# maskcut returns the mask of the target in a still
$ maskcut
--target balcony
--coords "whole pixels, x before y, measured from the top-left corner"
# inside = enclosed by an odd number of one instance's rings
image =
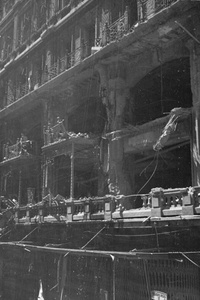
[[[5,3],[1,4],[0,10],[1,9],[0,17],[0,21],[8,15],[8,14],[11,10],[16,1],[14,0],[9,0],[5,1],[1,1]]]
[[[57,59],[54,63],[50,65],[46,65],[43,69],[44,70],[38,69],[30,75],[27,75],[26,78],[23,78],[23,83],[17,82],[18,75],[15,75],[16,80],[15,78],[12,82],[11,78],[7,84],[7,91],[5,96],[6,100],[5,103],[5,107],[6,107],[28,94],[32,91],[43,85],[49,81],[56,77],[65,71],[80,63],[80,62],[91,54],[91,49],[89,41],[82,41],[81,46],[76,49],[72,52],[68,53],[62,57],[57,57]]]
[[[114,204],[115,200],[111,197],[106,197],[86,198],[79,200],[74,200],[66,199],[59,197],[54,198],[48,194],[43,200],[43,201],[37,204],[29,205],[25,207],[19,207],[15,209],[15,219],[16,223],[26,223],[35,222],[36,218],[40,222],[54,222],[67,221],[69,222],[85,220],[110,220],[111,216],[111,212],[114,208]]]
[[[12,33],[8,32],[5,34],[7,34],[7,38],[5,39],[4,37],[1,41],[2,44],[4,44],[4,48],[1,50],[0,57],[0,61],[2,66],[6,64],[11,58],[12,54],[12,41],[11,39]]]
[[[26,81],[16,86],[14,82],[12,89],[12,94],[8,94],[4,95],[5,100],[3,104],[4,108],[16,101],[27,95],[41,86],[60,75],[60,74],[73,67],[80,64],[84,59],[90,56],[97,51],[109,44],[120,41],[124,36],[128,34],[132,31],[133,27],[130,27],[129,13],[129,9],[127,6],[124,14],[117,20],[111,24],[106,23],[102,32],[99,37],[94,38],[94,40],[82,40],[80,47],[71,52],[66,51],[65,55],[54,57],[54,62],[51,64],[43,67],[39,66],[33,68],[33,72],[31,76],[26,78]],[[178,1],[179,0],[148,0],[146,1],[138,1],[138,20],[141,22],[145,21],[159,11],[165,8]],[[53,25],[53,32],[57,32],[57,25]],[[15,63],[15,59],[11,59],[10,62]],[[41,34],[40,28],[38,32]],[[37,71],[34,69],[38,68]],[[11,52],[9,50],[7,53]],[[44,29],[45,31],[46,24]],[[16,60],[17,62],[17,55]]]
[[[96,46],[105,46],[111,42],[115,42],[118,41],[123,38],[124,35],[128,33],[129,27],[129,10],[127,6],[124,15],[122,16],[117,20],[113,23],[109,25],[110,24],[106,23],[102,32],[102,40],[98,39],[96,41]]]
[[[0,164],[2,166],[12,162],[16,162],[23,159],[27,159],[25,160],[32,158],[33,150],[33,142],[29,140],[28,140],[22,133],[21,138],[18,138],[15,144],[9,145],[9,143],[3,145],[3,160]]]
[[[96,139],[95,138],[91,138],[88,134],[84,133],[79,133],[77,134],[72,132],[68,132],[65,128],[64,124],[64,120],[60,120],[59,116],[57,119],[57,123],[53,126],[52,127],[49,123],[47,127],[48,128],[44,128],[44,145],[41,149],[46,153],[48,153],[48,157],[52,158],[63,154],[68,155],[72,150],[72,145],[74,145],[74,152],[88,149],[93,148],[96,143]],[[89,161],[89,156],[88,159]]]
[[[102,38],[98,38],[95,40],[81,40],[80,47],[78,47],[71,52],[66,52],[65,56],[59,56],[55,58],[53,63],[42,67],[38,65],[32,68],[34,70],[30,76],[27,73],[26,78],[23,78],[23,83],[18,81],[18,75],[13,77],[17,77],[12,82],[11,78],[7,84],[7,91],[4,97],[4,108],[10,105],[36,89],[41,86],[48,82],[62,73],[67,70],[81,63],[84,59],[88,57],[94,53],[92,45],[99,46],[105,46],[111,42],[119,41],[128,31],[129,27],[129,12],[127,6],[124,15],[120,17],[117,21],[110,25],[106,24],[104,29],[102,33]],[[11,50],[7,50],[4,56],[3,61],[8,66],[15,61],[15,57],[13,60]],[[45,30],[46,24],[41,35],[41,39],[44,39],[47,34],[48,34],[49,30]],[[20,47],[24,46],[23,50],[17,49],[15,51],[15,56],[17,60],[17,54],[26,49],[25,43]],[[79,5],[84,1],[78,1],[74,4]],[[38,36],[35,32],[41,29],[35,31],[36,27],[34,30],[34,36]],[[53,26],[55,32],[56,27]],[[30,36],[29,38],[29,44],[30,42]]]
[[[63,140],[66,140],[67,136],[67,132],[64,125],[64,120],[60,120],[58,116],[57,121],[57,122],[52,128],[50,124],[48,124],[47,128],[44,128],[44,144],[45,146],[49,146],[52,144],[59,142]]]
[[[42,72],[41,79],[41,85],[42,85],[60,74],[66,70],[80,63],[82,60],[90,55],[90,51],[89,42],[88,41],[84,42],[83,42],[81,46],[73,51],[74,52],[66,53],[66,55],[62,57],[58,57],[56,62],[55,62],[50,66],[46,66]]]
[[[110,43],[118,41],[128,32],[129,28],[128,7],[127,7],[124,15],[112,24],[106,24],[104,29],[102,33],[102,38],[98,38],[94,41],[90,40],[81,40],[80,46],[71,52],[67,52],[63,57],[58,56],[56,60],[50,65],[46,65],[42,70],[41,68],[36,71],[34,71],[32,75],[26,78],[23,83],[19,84],[11,83],[12,88],[10,90],[8,86],[9,91],[6,96],[5,107],[9,105],[28,94],[32,91],[36,89],[59,75],[65,71],[79,64],[86,58],[93,54],[93,49],[92,45],[99,46],[105,46]],[[44,38],[45,34],[48,30],[47,30],[42,33],[42,38]],[[9,55],[7,55],[6,58],[7,60]],[[6,53],[8,54],[8,50]]]
[[[132,220],[137,219],[142,221],[148,218],[163,220],[168,220],[172,218],[184,218],[184,216],[191,219],[196,217],[198,219],[200,212],[200,199],[199,197],[200,187],[196,187],[192,188],[183,188],[169,189],[153,188],[149,194],[131,196],[132,202],[133,204],[138,197],[141,201],[141,207],[125,210],[121,204],[121,200],[125,201],[129,197],[119,196],[94,197],[88,198],[70,200],[62,197],[54,197],[47,195],[40,203],[16,209],[16,222],[35,222],[36,219],[41,222],[55,222],[66,221],[71,222],[91,220],[108,220],[127,219]]]
[[[174,3],[178,1],[179,0],[142,0],[138,0],[138,20],[143,22],[154,16],[157,13],[163,9],[168,7]]]

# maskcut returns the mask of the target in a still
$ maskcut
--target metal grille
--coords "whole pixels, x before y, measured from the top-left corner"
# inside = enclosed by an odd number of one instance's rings
[[[90,299],[109,300],[107,299],[124,300],[151,300],[159,299],[157,295],[165,295],[160,299],[175,300],[195,300],[200,299],[199,270],[199,266],[195,261],[199,260],[199,254],[193,254],[193,257],[179,254],[168,255],[148,254],[144,256],[139,254],[127,257],[128,253],[124,253],[124,256],[118,252],[114,253],[105,252],[105,256],[101,256],[101,252],[94,254],[85,253],[75,254],[71,251],[63,253],[63,249],[55,248],[55,253],[48,253],[38,252],[39,248],[37,246],[37,259],[34,265],[34,273],[30,273],[30,262],[34,262],[34,248],[31,247],[32,251],[25,252],[23,248],[19,249],[19,257],[21,249],[21,256],[26,253],[27,257],[27,261],[23,260],[23,265],[15,256],[17,249],[10,245],[10,252],[4,251],[4,258],[1,251],[0,258],[3,258],[3,272],[4,276],[1,279],[2,284],[5,288],[9,282],[11,288],[2,290],[3,294],[3,299],[20,299],[9,297],[9,293],[16,295],[26,295],[33,292],[38,283],[41,280],[43,284],[44,299],[60,299],[61,289],[63,292],[63,297],[77,300]],[[18,280],[19,273],[25,279],[29,273],[31,285],[27,286],[23,280]],[[53,232],[48,229],[46,232],[51,241]],[[25,211],[21,213],[21,217],[27,218]],[[17,283],[11,287],[11,280]],[[12,264],[12,272],[9,271]],[[50,287],[58,287],[56,290]]]
[[[148,260],[148,270],[150,282],[151,290],[159,290],[163,291],[167,294],[169,299],[180,299],[195,300],[199,299],[200,295],[199,284],[199,271],[197,267],[188,260],[178,259],[171,260]]]
[[[144,262],[143,260],[134,260],[118,259],[116,263],[116,300],[130,300],[135,299],[140,300],[144,300],[148,299],[148,293],[146,279],[145,275]]]

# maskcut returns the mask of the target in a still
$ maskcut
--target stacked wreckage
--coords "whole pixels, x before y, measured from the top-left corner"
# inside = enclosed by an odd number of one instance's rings
[[[200,1],[180,0],[48,0],[34,1],[0,0],[0,198],[0,298],[6,300],[60,299],[141,300],[196,300],[200,298],[200,125]]]

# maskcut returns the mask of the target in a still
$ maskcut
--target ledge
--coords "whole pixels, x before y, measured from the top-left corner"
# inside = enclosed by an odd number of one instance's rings
[[[165,216],[173,216],[182,215],[182,207],[172,207],[168,209],[163,209],[162,213],[164,217]]]
[[[79,137],[77,138],[73,138],[63,139],[58,141],[42,147],[42,151],[45,152],[49,152],[53,151],[55,155],[51,154],[54,156],[61,155],[61,153],[66,155],[71,153],[72,150],[71,147],[73,143],[78,146],[78,151],[86,149],[93,147],[96,143],[95,139],[86,138],[82,137],[83,138]],[[77,148],[76,146],[74,150],[76,153]],[[64,150],[62,150],[63,148],[64,146]]]
[[[131,218],[140,218],[147,217],[151,216],[151,209],[148,209],[142,208],[140,209],[136,209],[126,210],[122,212],[118,211],[113,212],[112,214],[112,218],[114,219]]]
[[[17,163],[21,164],[23,160],[24,161],[32,161],[35,157],[33,155],[29,154],[30,155],[21,155],[8,159],[4,161],[0,162],[0,166],[3,166],[11,164],[19,164]]]

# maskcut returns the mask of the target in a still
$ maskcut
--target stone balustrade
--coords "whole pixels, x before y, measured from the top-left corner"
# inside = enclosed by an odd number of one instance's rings
[[[80,200],[72,200],[74,201],[67,200],[59,204],[59,203],[53,201],[51,204],[47,203],[40,203],[36,205],[31,206],[17,207],[15,209],[15,219],[16,223],[25,223],[29,222],[33,223],[38,222],[49,222],[66,221],[70,222],[84,220],[94,220],[111,219],[111,214],[114,209],[114,205],[115,201],[114,198],[94,198],[96,199],[89,198],[85,198]]]
[[[44,203],[42,202],[32,206],[21,207],[15,208],[15,220],[17,223],[38,222],[58,222],[62,221],[69,222],[73,222],[87,220],[107,220],[145,218],[150,218],[167,219],[167,217],[182,217],[187,216],[191,217],[200,214],[200,201],[199,199],[200,187],[195,187],[193,188],[169,189],[162,189],[160,188],[152,189],[148,196],[142,196],[141,199],[142,203],[141,207],[132,209],[126,210],[120,205],[114,196],[111,196],[99,198],[85,198],[78,200],[66,200],[61,203],[53,201],[50,203]]]
[[[200,206],[199,205],[199,198],[198,200],[199,187],[196,187],[192,188],[186,188],[166,189],[158,188],[152,189],[150,194],[151,198],[151,207],[152,211],[155,216],[165,216],[188,215],[193,215],[195,212],[195,208]]]

